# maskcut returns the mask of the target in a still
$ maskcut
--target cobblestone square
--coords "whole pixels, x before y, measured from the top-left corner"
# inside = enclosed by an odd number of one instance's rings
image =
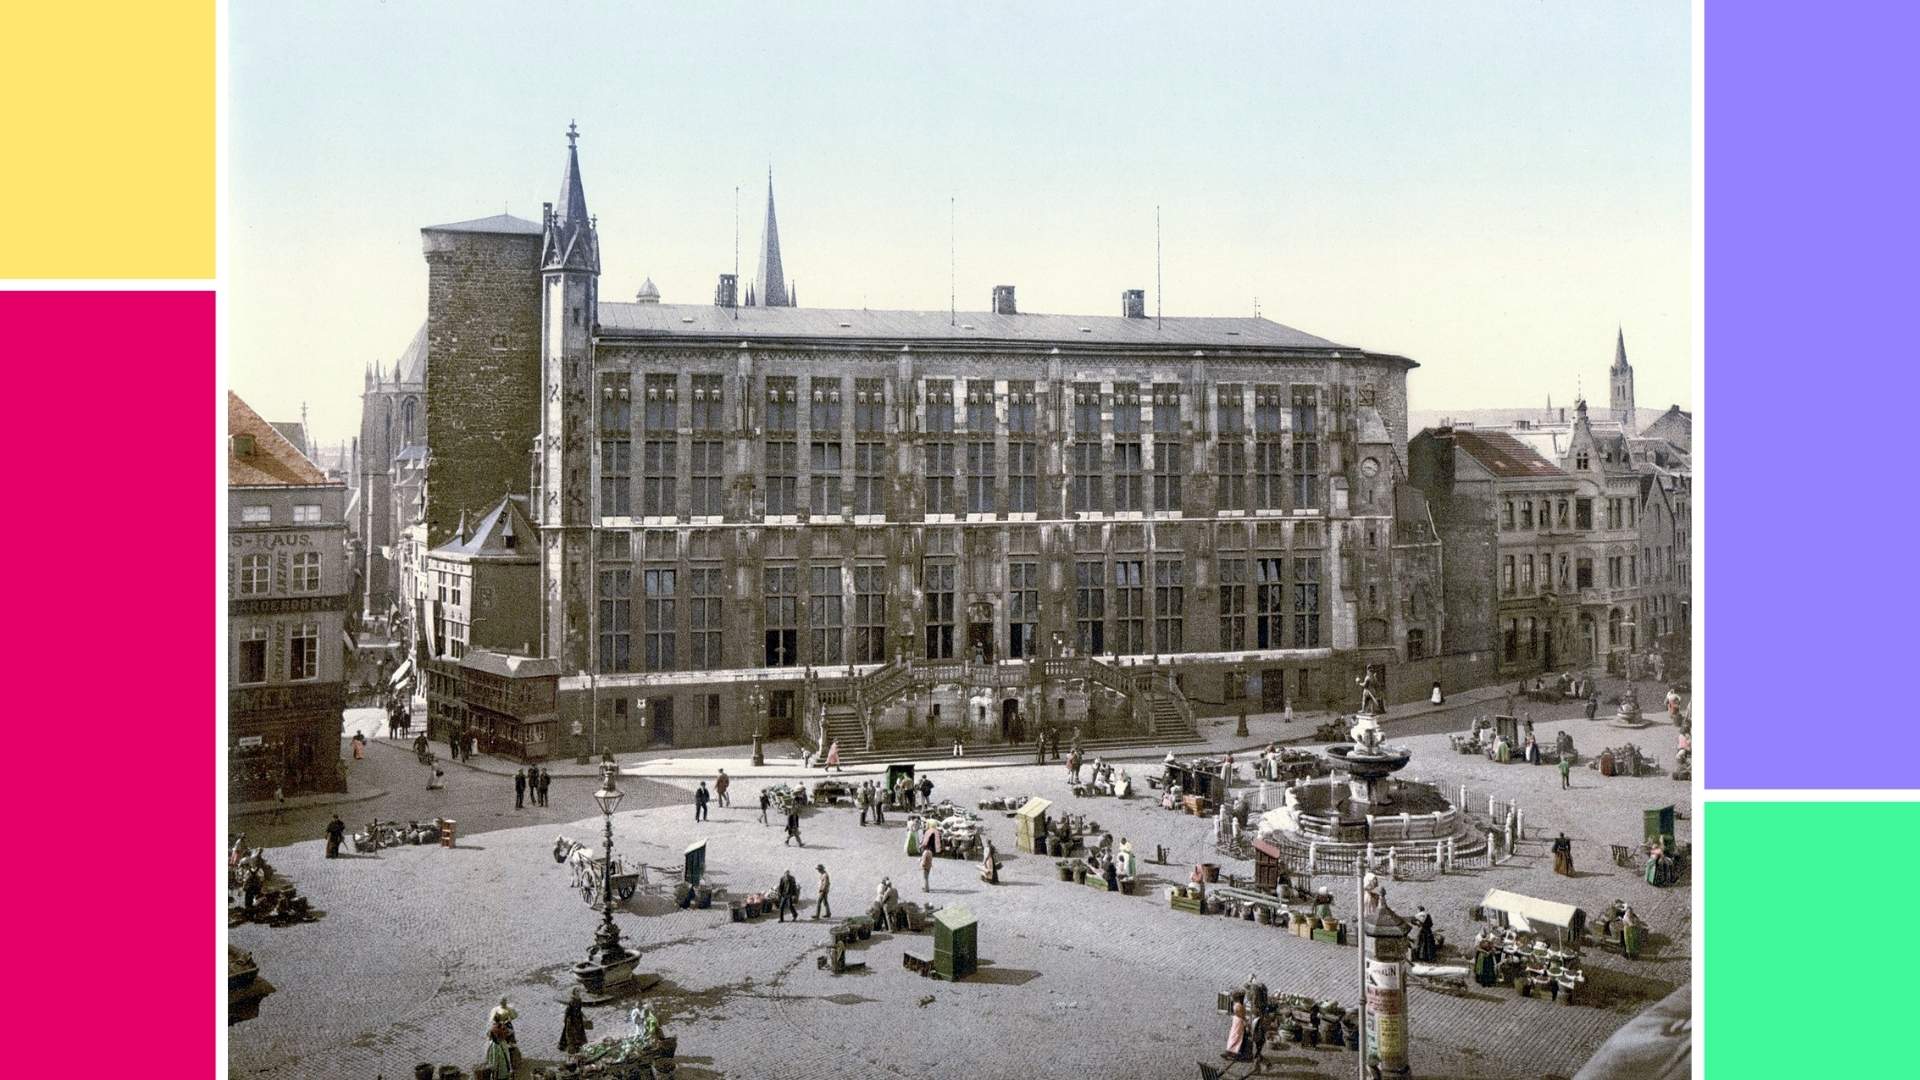
[[[802,914],[812,912],[816,862],[831,871],[835,915],[862,914],[881,875],[891,875],[906,900],[967,907],[979,917],[980,973],[959,983],[925,980],[902,968],[901,954],[932,955],[928,934],[877,934],[848,953],[868,968],[836,977],[814,966],[827,942],[827,921],[731,923],[724,906],[682,911],[661,895],[638,895],[616,919],[661,983],[647,994],[679,1042],[680,1076],[730,1078],[945,1076],[1197,1076],[1196,1060],[1217,1061],[1227,1025],[1214,996],[1255,976],[1273,989],[1354,1004],[1356,952],[1249,922],[1170,910],[1167,889],[1199,861],[1216,861],[1212,821],[1161,809],[1155,799],[1074,798],[1062,766],[943,760],[922,764],[935,796],[972,809],[982,799],[1037,793],[1130,839],[1144,858],[1166,845],[1169,865],[1142,865],[1142,895],[1109,894],[1058,881],[1052,859],[1015,852],[1013,821],[995,810],[980,813],[1006,864],[1000,886],[981,884],[973,863],[936,859],[927,893],[904,846],[903,817],[861,828],[855,809],[818,807],[803,815],[804,849],[783,845],[781,823],[759,824],[756,789],[795,767],[686,757],[629,764],[622,785],[646,795],[615,815],[616,852],[658,866],[676,864],[688,843],[708,841],[708,879],[732,895],[769,890],[787,869],[802,883]],[[514,825],[511,778],[465,769],[451,779],[476,799],[491,791],[507,822],[464,834],[455,848],[408,847],[328,861],[317,839],[270,849],[269,859],[325,912],[317,922],[288,928],[236,925],[230,940],[253,953],[273,988],[255,1017],[230,1028],[234,1077],[410,1077],[415,1062],[474,1064],[483,1056],[486,1011],[503,994],[520,1007],[519,1040],[532,1066],[556,1060],[561,1003],[598,920],[550,854],[557,834],[594,843],[602,826],[583,779],[563,779],[539,824]],[[1609,845],[1639,843],[1643,809],[1675,804],[1683,843],[1691,831],[1688,785],[1664,776],[1606,778],[1582,766],[1563,793],[1557,770],[1453,754],[1441,729],[1463,726],[1469,707],[1387,726],[1415,755],[1408,772],[1475,799],[1516,800],[1525,811],[1526,839],[1501,866],[1389,884],[1388,902],[1405,914],[1424,904],[1450,943],[1471,943],[1470,909],[1493,887],[1578,905],[1592,914],[1623,897],[1647,920],[1652,946],[1635,961],[1590,946],[1584,960],[1590,982],[1580,1004],[1569,1007],[1477,985],[1464,996],[1409,989],[1414,1072],[1418,1077],[1566,1078],[1628,1017],[1689,979],[1690,888],[1650,888],[1637,867],[1613,866]],[[1671,738],[1671,727],[1633,733],[1578,719],[1538,719],[1543,744],[1568,727],[1584,756],[1633,736],[1644,746]],[[1355,1060],[1343,1051],[1285,1046],[1265,1076],[1350,1077]],[[695,823],[690,790],[721,766],[735,777],[732,804]],[[1575,877],[1555,876],[1547,843],[1562,829],[1574,841]],[[595,1038],[626,1029],[623,1008],[591,1008]],[[1353,880],[1328,878],[1342,920],[1353,916]],[[1153,771],[1151,759],[1124,763],[1138,779]],[[1222,874],[1250,875],[1250,863],[1226,862]]]

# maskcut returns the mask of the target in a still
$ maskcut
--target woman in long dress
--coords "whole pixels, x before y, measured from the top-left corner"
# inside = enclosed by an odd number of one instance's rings
[[[1571,852],[1571,841],[1561,832],[1551,846],[1554,860],[1554,872],[1559,875],[1572,877],[1574,873]]]
[[[512,1077],[514,1073],[514,1046],[515,1038],[512,1025],[517,1013],[503,996],[490,1016],[490,1023],[485,1061],[492,1075],[498,1077]]]
[[[572,991],[564,1011],[562,1032],[560,1038],[558,1049],[565,1053],[576,1053],[586,1044],[586,1022],[579,987],[575,986]]]
[[[1437,945],[1431,916],[1423,907],[1419,907],[1413,919],[1415,934],[1412,951],[1414,960],[1423,963],[1433,963],[1437,957]]]
[[[1246,1006],[1244,992],[1237,990],[1232,994],[1231,1019],[1230,1028],[1225,1050],[1222,1056],[1229,1060],[1236,1061],[1249,1060],[1250,1054]]]
[[[836,739],[830,743],[823,772],[841,769],[840,762],[838,743]]]

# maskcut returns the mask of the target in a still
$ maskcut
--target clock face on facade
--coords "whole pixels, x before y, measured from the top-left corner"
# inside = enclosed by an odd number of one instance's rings
[[[1369,457],[1363,460],[1360,467],[1363,475],[1368,478],[1372,478],[1378,475],[1379,469],[1379,464],[1377,459]]]

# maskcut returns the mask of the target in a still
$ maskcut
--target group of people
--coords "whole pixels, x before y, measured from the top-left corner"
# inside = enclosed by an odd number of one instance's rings
[[[550,772],[535,765],[516,771],[514,778],[515,794],[515,809],[522,809],[530,796],[535,807],[547,807],[551,776]]]
[[[486,1062],[494,1077],[512,1077],[519,1055],[512,1023],[519,1015],[504,996],[490,1014]],[[564,1053],[577,1053],[586,1045],[588,1029],[594,1025],[585,1015],[585,1006],[579,987],[574,987],[565,1006],[558,1049]],[[663,1044],[664,1036],[661,1023],[651,1004],[643,1001],[632,1005],[627,1014],[631,1035],[640,1036],[648,1050],[657,1050]]]

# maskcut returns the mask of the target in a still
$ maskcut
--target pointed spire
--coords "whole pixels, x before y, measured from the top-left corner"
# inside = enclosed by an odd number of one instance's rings
[[[467,539],[469,530],[467,515],[464,508],[461,513],[456,533],[456,542],[464,543]]]
[[[1613,366],[1616,371],[1629,367],[1625,350],[1623,329],[1617,329],[1616,353]]]
[[[759,303],[764,306],[788,306],[789,302],[780,250],[772,180],[772,171],[770,166],[768,177],[768,194],[757,280]]]
[[[560,197],[556,204],[556,219],[563,224],[583,222],[587,219],[586,201],[580,174],[577,147],[578,130],[576,124],[570,121],[567,136],[569,146],[567,163],[563,175]]]
[[[600,268],[598,256],[596,223],[588,211],[582,182],[577,149],[578,128],[571,120],[567,131],[568,155],[563,174],[559,201],[546,211],[542,264],[545,269],[585,270],[597,274]]]

